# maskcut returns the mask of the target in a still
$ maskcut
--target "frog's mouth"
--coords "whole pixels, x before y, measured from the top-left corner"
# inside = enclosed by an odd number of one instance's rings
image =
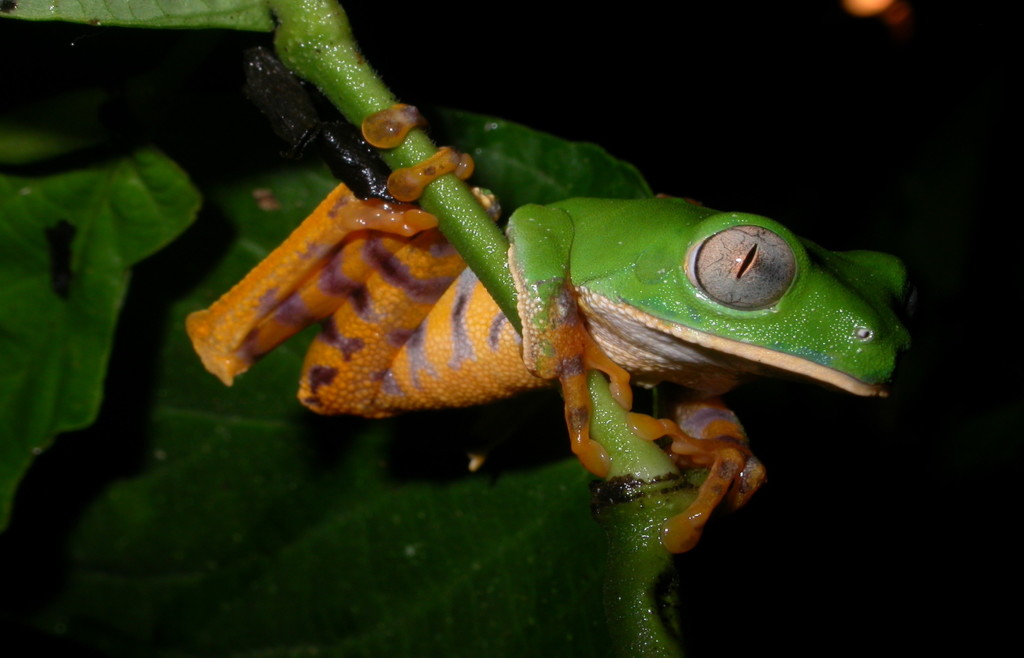
[[[639,310],[581,288],[578,300],[593,337],[610,358],[630,372],[637,384],[654,385],[663,381],[671,381],[686,387],[713,395],[718,395],[755,376],[765,376],[801,379],[860,396],[887,396],[889,391],[885,384],[869,383],[841,371],[795,355],[711,334],[665,321]]]

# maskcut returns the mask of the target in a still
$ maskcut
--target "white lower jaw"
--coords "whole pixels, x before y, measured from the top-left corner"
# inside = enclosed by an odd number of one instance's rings
[[[723,393],[752,376],[791,377],[810,381],[860,396],[887,396],[887,386],[867,383],[832,368],[792,355],[743,342],[717,336],[665,321],[581,288],[579,302],[595,339],[607,355],[632,374],[637,383],[648,385],[669,381],[712,395]]]

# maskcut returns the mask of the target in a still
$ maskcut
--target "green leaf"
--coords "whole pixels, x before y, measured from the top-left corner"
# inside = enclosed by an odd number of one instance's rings
[[[444,143],[453,143],[472,155],[476,164],[479,180],[497,194],[503,208],[511,210],[528,203],[544,204],[575,197],[640,198],[653,196],[651,190],[638,170],[630,164],[615,158],[599,145],[583,142],[572,142],[505,120],[454,110],[445,110],[432,120],[432,128],[442,135]]]
[[[35,456],[48,446],[56,433],[88,426],[95,417],[101,401],[103,380],[117,317],[127,285],[128,268],[166,244],[192,221],[200,200],[183,172],[168,158],[152,150],[140,150],[133,155],[87,169],[39,178],[0,176],[0,308],[0,346],[5,364],[0,377],[0,527],[5,526],[14,489]]]
[[[274,25],[264,1],[258,0],[177,0],[172,2],[155,0],[8,0],[3,3],[0,15],[29,20],[53,20],[99,25],[156,28],[216,28],[270,32]]]
[[[73,563],[68,585],[38,620],[44,629],[61,632],[114,656],[264,653],[335,655],[563,655],[574,648],[600,656],[603,620],[601,609],[602,542],[600,530],[588,519],[586,477],[572,460],[530,470],[487,472],[447,480],[409,471],[408,449],[426,438],[406,428],[407,437],[387,438],[393,424],[338,422],[312,429],[298,417],[271,422],[244,411],[233,417],[230,403],[217,414],[201,408],[163,406],[157,413],[151,464],[143,475],[115,486],[90,509],[73,544]]]

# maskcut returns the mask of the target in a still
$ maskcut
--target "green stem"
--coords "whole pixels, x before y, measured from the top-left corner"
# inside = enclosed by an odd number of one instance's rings
[[[275,36],[275,46],[280,59],[295,73],[317,86],[353,125],[360,126],[366,117],[391,106],[398,101],[360,53],[344,10],[335,0],[268,0],[279,24]],[[426,189],[419,203],[438,218],[442,233],[457,249],[516,328],[521,329],[516,306],[516,293],[507,261],[508,241],[475,199],[465,184],[450,174],[438,179]],[[393,169],[410,167],[428,159],[437,148],[422,130],[412,130],[399,147],[382,152],[385,162]]]
[[[588,381],[593,405],[592,436],[602,444],[613,461],[608,480],[594,484],[594,515],[607,532],[609,550],[605,581],[605,605],[610,634],[618,655],[665,658],[682,656],[679,623],[679,583],[672,556],[661,543],[661,529],[667,519],[685,510],[696,496],[696,490],[661,449],[652,442],[641,439],[629,427],[626,412],[611,396],[607,381],[601,373],[592,372]]]

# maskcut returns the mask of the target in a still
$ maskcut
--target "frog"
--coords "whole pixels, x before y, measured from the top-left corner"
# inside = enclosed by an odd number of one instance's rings
[[[631,383],[649,388],[666,383],[676,387],[669,419],[631,413],[634,432],[649,440],[663,439],[680,468],[707,467],[710,473],[687,511],[666,521],[662,541],[671,552],[686,552],[695,546],[711,512],[723,502],[728,510],[743,506],[766,479],[763,466],[752,453],[740,421],[720,396],[752,378],[767,377],[801,380],[855,395],[885,397],[899,357],[911,344],[906,324],[915,295],[902,262],[892,255],[871,251],[832,252],[792,233],[777,221],[750,213],[717,211],[678,197],[639,200],[573,199],[544,206],[523,206],[509,218],[510,256],[524,322],[524,358],[541,377],[560,377],[567,392],[567,420],[575,438],[574,451],[595,475],[606,472],[607,456],[586,434],[585,421],[573,424],[572,417],[588,415],[584,381],[568,382],[565,374],[597,368],[621,389]],[[585,368],[563,363],[574,352],[558,346],[559,327],[577,325],[587,353],[595,351],[602,356]],[[570,399],[581,406],[570,412]]]
[[[904,317],[911,290],[903,264],[896,257],[873,251],[832,252],[799,237],[774,220],[756,214],[717,211],[682,198],[611,199],[583,198],[520,207],[508,217],[509,261],[523,328],[519,332],[436,226],[438,219],[415,204],[416,194],[437,175],[471,173],[464,156],[444,149],[412,172],[396,171],[388,183],[392,199],[359,198],[342,182],[289,237],[218,301],[187,318],[187,331],[205,367],[227,385],[267,353],[309,324],[322,324],[305,357],[298,391],[299,402],[318,414],[382,418],[419,410],[478,405],[559,383],[573,452],[588,471],[601,478],[609,474],[609,456],[590,435],[592,404],[586,382],[591,372],[604,373],[617,404],[632,408],[632,386],[671,385],[675,391],[666,418],[630,412],[631,429],[644,440],[657,441],[680,468],[707,468],[708,475],[687,511],[665,521],[661,541],[673,554],[692,550],[716,507],[741,508],[765,480],[765,469],[751,451],[743,426],[720,397],[745,381],[762,376],[804,380],[859,396],[885,396],[899,356],[910,345]]]

